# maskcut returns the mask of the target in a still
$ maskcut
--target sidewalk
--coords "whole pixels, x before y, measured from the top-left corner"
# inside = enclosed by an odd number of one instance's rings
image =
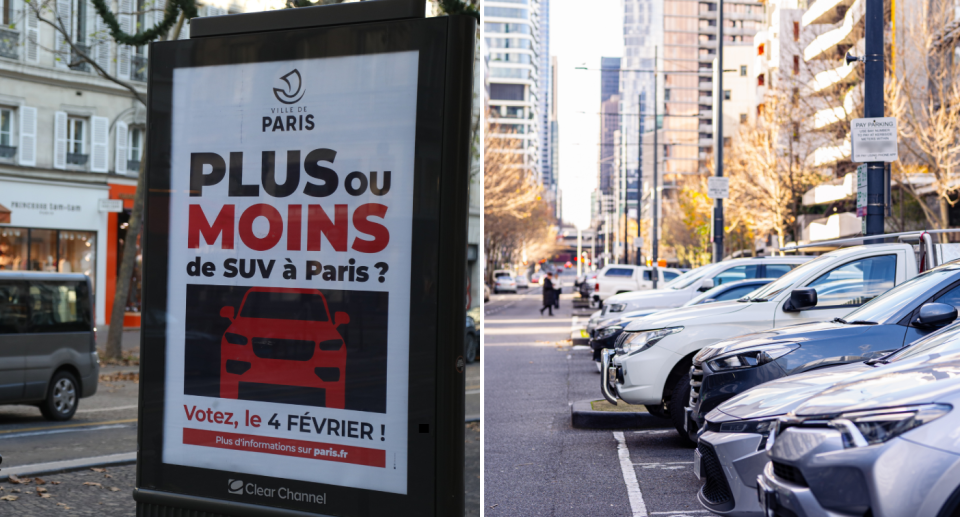
[[[13,483],[9,481],[0,483],[0,515],[15,515],[19,517],[47,517],[51,515],[61,516],[132,517],[136,516],[136,507],[131,495],[135,484],[136,465],[90,469],[73,472],[20,479],[25,483]],[[465,424],[465,452],[466,458],[464,474],[466,510],[465,515],[469,517],[480,517],[480,442],[479,423]]]

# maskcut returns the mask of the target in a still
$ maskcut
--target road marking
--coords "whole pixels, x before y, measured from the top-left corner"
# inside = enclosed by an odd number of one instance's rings
[[[8,434],[0,436],[0,440],[5,439],[17,438],[31,436],[57,434],[72,432],[77,432],[97,430],[133,427],[125,424],[116,424],[114,425],[110,425],[87,427],[64,429],[55,429],[44,431],[25,432]]]
[[[618,443],[617,450],[622,473],[627,489],[628,495],[633,517],[647,517],[647,511],[637,479],[635,471],[629,455],[629,450],[625,441],[624,434],[620,430],[612,433]]]
[[[113,411],[129,409],[137,408],[139,406],[136,404],[132,405],[114,407],[102,408],[97,408],[77,410],[76,413],[87,413],[98,412]]]
[[[650,512],[650,515],[663,515],[680,516],[687,515],[693,513],[713,513],[707,510],[678,510],[680,511],[662,512]]]
[[[71,428],[84,427],[99,425],[124,424],[127,423],[137,422],[138,419],[134,418],[132,419],[116,420],[112,421],[92,422],[65,425],[53,427],[40,427],[0,431],[0,434],[6,434],[36,431]]]
[[[640,467],[643,469],[670,470],[676,470],[688,468],[687,465],[692,465],[693,462],[661,462],[659,463],[635,463],[632,465]]]
[[[643,431],[635,431],[634,434],[658,434],[671,433],[674,431],[672,430],[645,430]]]

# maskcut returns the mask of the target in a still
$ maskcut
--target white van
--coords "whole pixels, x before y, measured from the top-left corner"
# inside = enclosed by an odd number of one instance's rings
[[[627,327],[613,350],[605,350],[601,357],[603,378],[602,393],[614,404],[618,398],[630,404],[644,404],[652,414],[670,417],[678,429],[683,429],[685,408],[690,390],[689,372],[693,357],[701,348],[727,338],[778,327],[817,321],[827,321],[844,316],[860,305],[918,274],[917,257],[911,244],[876,244],[835,250],[806,263],[757,291],[748,299],[687,307],[661,312],[636,320]]]

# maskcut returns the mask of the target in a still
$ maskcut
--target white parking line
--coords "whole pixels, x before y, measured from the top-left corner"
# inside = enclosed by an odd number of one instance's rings
[[[136,404],[132,405],[120,406],[114,407],[100,408],[82,409],[78,409],[75,413],[87,413],[98,412],[113,411],[129,409],[137,408],[139,406]]]
[[[713,513],[706,510],[677,510],[679,511],[661,512],[650,512],[650,515],[657,515],[682,516],[692,514]]]
[[[58,434],[64,433],[88,431],[121,428],[134,427],[135,424],[121,424],[117,425],[111,425],[87,427],[80,427],[65,429],[54,429],[42,431],[15,433],[0,435],[0,439],[7,439],[41,435]]]
[[[647,511],[633,465],[630,459],[629,451],[622,431],[613,432],[614,437],[618,443],[618,455],[622,473],[626,486],[633,517],[647,517]]]

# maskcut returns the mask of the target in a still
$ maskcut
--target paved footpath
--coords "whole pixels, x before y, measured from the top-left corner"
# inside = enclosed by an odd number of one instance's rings
[[[695,500],[699,484],[692,472],[693,450],[682,445],[673,427],[664,419],[662,429],[612,431],[573,429],[570,419],[570,406],[575,401],[600,398],[600,378],[589,351],[570,347],[570,329],[584,324],[573,316],[570,294],[563,295],[560,311],[553,318],[539,315],[540,292],[538,287],[528,293],[495,295],[485,308],[484,361],[484,515],[488,517],[513,516],[578,516],[591,515],[642,517],[709,516]]]

